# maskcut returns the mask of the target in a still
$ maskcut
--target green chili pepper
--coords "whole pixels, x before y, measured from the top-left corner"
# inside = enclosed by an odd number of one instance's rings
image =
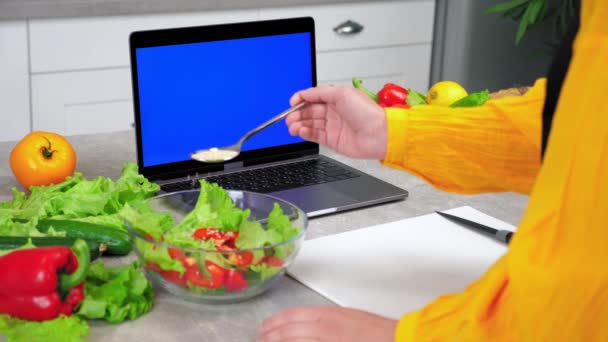
[[[378,95],[362,86],[362,82],[364,82],[359,78],[354,77],[352,80],[352,83],[354,87],[363,91],[364,92],[369,96],[376,102],[378,102]]]
[[[474,107],[483,105],[486,101],[490,99],[489,91],[487,89],[480,92],[470,94],[467,96],[451,104],[450,107]]]

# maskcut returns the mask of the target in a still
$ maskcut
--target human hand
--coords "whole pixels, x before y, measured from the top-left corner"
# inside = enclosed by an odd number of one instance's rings
[[[264,321],[260,327],[257,341],[262,342],[287,341],[310,341],[329,342],[334,341],[338,342],[345,341],[355,342],[360,341],[374,341],[378,342],[393,341],[397,325],[397,321],[379,316],[364,311],[353,309],[327,306],[323,307],[297,308],[286,310]]]
[[[349,87],[320,86],[315,88],[311,88],[294,94],[290,101],[292,105],[305,101],[310,104],[289,115],[286,120],[291,135],[298,135],[304,139],[316,142],[327,146],[338,152],[353,158],[372,159],[383,159],[386,153],[387,137],[387,124],[385,111],[360,90]]]

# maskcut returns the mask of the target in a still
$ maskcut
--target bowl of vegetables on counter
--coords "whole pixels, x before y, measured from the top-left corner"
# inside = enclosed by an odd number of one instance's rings
[[[183,299],[210,304],[219,304],[243,301],[264,292],[281,278],[297,254],[305,235],[308,223],[306,215],[301,209],[288,202],[269,195],[244,191],[226,190],[217,185],[200,180],[200,190],[189,190],[159,195],[137,206],[126,206],[122,212],[139,259],[153,284]]]

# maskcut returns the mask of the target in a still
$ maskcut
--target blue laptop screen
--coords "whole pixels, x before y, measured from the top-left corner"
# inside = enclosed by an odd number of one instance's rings
[[[295,92],[312,86],[313,78],[310,33],[296,33],[290,34],[143,48],[136,49],[138,91],[143,159],[144,167],[189,160],[191,152],[205,148],[232,145],[245,133],[289,107],[289,99]],[[244,144],[243,151],[301,142],[300,138],[291,136],[282,120],[254,136]]]

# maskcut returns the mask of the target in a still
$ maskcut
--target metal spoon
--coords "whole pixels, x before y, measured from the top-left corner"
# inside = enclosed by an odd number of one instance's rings
[[[257,133],[285,117],[291,113],[300,109],[307,103],[301,102],[267,121],[243,135],[238,142],[232,145],[223,147],[211,147],[213,148],[199,150],[190,154],[191,158],[198,161],[209,163],[216,163],[230,160],[236,157],[240,154],[243,143]]]

